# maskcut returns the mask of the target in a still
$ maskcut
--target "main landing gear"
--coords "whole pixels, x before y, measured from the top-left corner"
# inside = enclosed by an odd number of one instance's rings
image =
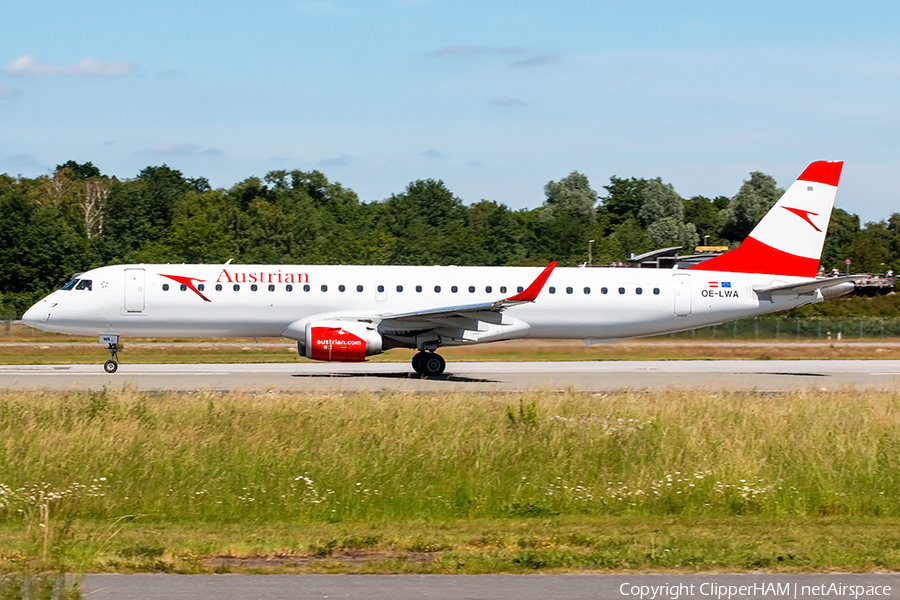
[[[443,374],[446,366],[445,360],[439,355],[433,352],[420,351],[413,356],[411,363],[415,372],[426,377],[435,377]]]
[[[104,369],[107,373],[111,374],[116,372],[118,367],[117,360],[118,358],[117,353],[118,347],[116,343],[108,343],[107,349],[110,353],[110,359],[104,363]]]

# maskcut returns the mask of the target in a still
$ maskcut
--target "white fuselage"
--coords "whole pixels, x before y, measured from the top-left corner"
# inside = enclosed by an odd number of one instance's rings
[[[91,284],[56,290],[29,310],[23,318],[29,325],[49,331],[92,335],[207,337],[298,337],[289,326],[304,319],[348,316],[373,319],[376,324],[384,316],[495,301],[514,295],[533,281],[542,268],[520,267],[313,266],[263,265],[122,265],[97,268],[76,277]],[[582,339],[594,342],[667,333],[785,309],[821,300],[821,294],[760,299],[753,289],[808,280],[795,277],[724,272],[620,268],[556,268],[535,301],[506,309],[504,317],[523,324],[499,339],[520,338]],[[463,344],[465,340],[444,340],[443,345]]]

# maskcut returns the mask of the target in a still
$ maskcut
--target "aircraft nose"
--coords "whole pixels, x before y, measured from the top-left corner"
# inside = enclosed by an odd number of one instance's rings
[[[36,326],[37,324],[46,322],[50,315],[49,307],[46,303],[46,300],[42,300],[31,307],[23,314],[22,321],[29,326]]]

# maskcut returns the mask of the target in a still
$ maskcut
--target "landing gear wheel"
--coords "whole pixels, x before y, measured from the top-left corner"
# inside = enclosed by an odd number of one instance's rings
[[[116,372],[118,367],[117,361],[118,355],[117,357],[118,345],[115,343],[108,343],[107,349],[110,353],[110,359],[104,363],[104,369],[106,373],[111,374]]]
[[[427,357],[427,353],[423,352],[419,352],[413,356],[411,363],[414,370],[417,374],[423,375],[424,371],[422,365],[422,360]]]
[[[425,353],[425,357],[421,358],[419,364],[421,369],[421,373],[427,377],[435,377],[443,374],[446,366],[446,362],[440,355],[433,353]]]

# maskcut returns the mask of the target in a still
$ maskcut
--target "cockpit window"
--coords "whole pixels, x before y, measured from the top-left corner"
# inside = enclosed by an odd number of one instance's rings
[[[92,280],[86,279],[81,279],[78,283],[75,289],[77,290],[81,290],[92,291]]]
[[[61,290],[67,291],[73,289],[79,281],[78,279],[72,279],[59,288]]]

